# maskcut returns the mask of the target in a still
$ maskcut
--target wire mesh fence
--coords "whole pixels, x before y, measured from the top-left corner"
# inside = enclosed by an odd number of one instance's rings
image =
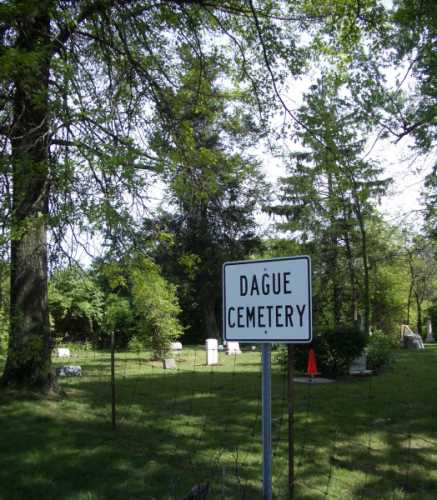
[[[117,427],[113,438],[118,446],[128,449],[129,463],[125,464],[127,475],[132,475],[132,455],[139,495],[131,498],[164,499],[183,499],[194,485],[208,485],[208,499],[261,499],[261,362],[259,350],[248,350],[239,355],[220,355],[219,365],[207,366],[203,347],[187,347],[176,356],[176,369],[164,369],[162,362],[153,360],[149,351],[117,352],[115,358]],[[437,499],[437,383],[429,379],[429,368],[437,365],[437,349],[423,354],[400,351],[393,371],[372,377],[340,379],[331,384],[296,384],[294,408],[295,462],[295,498],[396,498]],[[81,365],[82,376],[65,378],[61,383],[67,394],[77,392],[88,401],[94,418],[98,416],[103,426],[111,426],[110,354],[77,346],[68,359],[54,358],[55,365]],[[273,489],[275,498],[288,498],[287,481],[287,378],[281,367],[274,363],[272,374]]]

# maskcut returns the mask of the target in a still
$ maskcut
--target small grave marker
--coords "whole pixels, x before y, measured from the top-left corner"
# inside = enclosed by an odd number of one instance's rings
[[[218,364],[218,343],[217,339],[206,339],[206,364],[209,365],[213,365]]]
[[[422,340],[421,336],[417,333],[413,332],[408,325],[401,325],[401,340],[405,348],[416,349],[424,349],[425,347]]]
[[[227,352],[225,352],[229,355],[237,355],[241,354],[241,352],[239,342],[232,341],[228,341],[226,345]]]
[[[351,364],[349,370],[349,374],[352,375],[370,375],[374,372],[373,371],[367,369],[367,356],[364,352],[362,355],[354,359]]]
[[[56,374],[61,377],[73,377],[80,376],[82,375],[82,371],[81,366],[77,365],[66,365],[56,369]]]
[[[57,348],[56,353],[58,358],[59,357],[67,358],[71,357],[70,349],[68,348]]]
[[[170,349],[173,351],[181,351],[183,347],[181,342],[173,342],[171,343],[170,344]]]
[[[163,368],[166,369],[177,369],[176,363],[174,359],[172,358],[168,358],[163,360]]]

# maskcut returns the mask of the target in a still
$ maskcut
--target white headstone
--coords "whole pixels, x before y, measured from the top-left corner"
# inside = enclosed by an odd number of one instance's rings
[[[241,354],[241,352],[239,342],[233,341],[228,341],[226,347],[228,356],[229,355],[236,355]]]
[[[206,339],[206,364],[209,365],[213,365],[218,364],[218,343],[217,339]]]
[[[172,358],[168,358],[163,360],[163,368],[166,369],[175,369],[177,368],[175,360]]]
[[[362,355],[358,357],[353,360],[350,367],[349,372],[350,375],[368,375],[372,374],[372,370],[368,370],[367,367],[367,356],[364,352]]]
[[[81,376],[82,374],[81,366],[75,365],[66,365],[56,369],[56,372],[58,376],[63,377],[68,377]]]
[[[415,349],[424,349],[425,347],[422,340],[421,336],[416,333],[409,331],[411,332],[404,333],[403,338],[404,345],[406,348]]]
[[[173,351],[181,351],[183,346],[181,342],[173,342],[171,343],[170,344],[170,349]]]
[[[57,356],[60,357],[69,358],[71,355],[69,348],[57,348]]]

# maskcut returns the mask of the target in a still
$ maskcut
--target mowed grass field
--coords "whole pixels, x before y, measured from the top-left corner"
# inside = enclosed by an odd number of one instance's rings
[[[55,359],[55,364],[81,364],[83,377],[61,379],[62,394],[45,400],[34,395],[0,394],[0,499],[63,499],[74,500],[149,499],[166,500],[183,498],[195,483],[209,481],[211,499],[261,499],[261,386],[260,353],[251,351],[235,356],[220,355],[220,365],[213,367],[205,366],[204,347],[184,348],[177,362],[177,370],[163,370],[161,363],[150,361],[150,352],[117,353],[116,368],[117,390],[117,430],[111,428],[110,355],[104,352],[76,351],[70,361]],[[398,350],[394,369],[378,376],[362,378],[348,377],[326,385],[295,384],[295,499],[358,498],[435,500],[437,496],[437,345],[428,345],[425,351]],[[286,379],[279,366],[273,364],[272,382],[273,400],[273,485],[275,498],[287,498],[287,450]]]

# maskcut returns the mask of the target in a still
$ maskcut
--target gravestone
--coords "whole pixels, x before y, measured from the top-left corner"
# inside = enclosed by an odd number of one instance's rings
[[[367,354],[363,353],[362,355],[354,359],[351,364],[349,370],[349,374],[352,375],[369,375],[373,373],[372,370],[368,370],[367,367]]]
[[[206,364],[209,365],[213,365],[218,364],[218,343],[217,339],[206,339],[206,345],[205,343],[206,353]]]
[[[412,349],[424,349],[425,347],[422,340],[421,336],[417,333],[413,332],[408,325],[401,325],[401,339],[404,347]]]
[[[56,370],[56,374],[61,377],[71,377],[80,376],[82,375],[82,371],[81,366],[77,365],[64,365],[66,366],[58,367]]]
[[[182,500],[207,500],[207,499],[209,492],[209,483],[207,482],[205,483],[201,483],[194,486],[193,487],[188,494],[183,497]]]
[[[172,358],[168,358],[163,360],[163,368],[166,369],[177,369],[176,363],[174,359]]]
[[[173,351],[181,351],[183,347],[181,342],[171,342],[170,345],[170,349]]]
[[[422,340],[421,336],[416,333],[410,332],[406,333],[404,333],[403,339],[404,347],[411,349],[424,349],[425,347]]]
[[[227,348],[226,354],[229,355],[236,355],[241,354],[240,345],[239,347],[239,342],[233,341],[228,341],[226,345],[226,350]]]
[[[60,357],[67,358],[71,357],[70,349],[68,348],[57,348],[56,351],[57,357]]]

